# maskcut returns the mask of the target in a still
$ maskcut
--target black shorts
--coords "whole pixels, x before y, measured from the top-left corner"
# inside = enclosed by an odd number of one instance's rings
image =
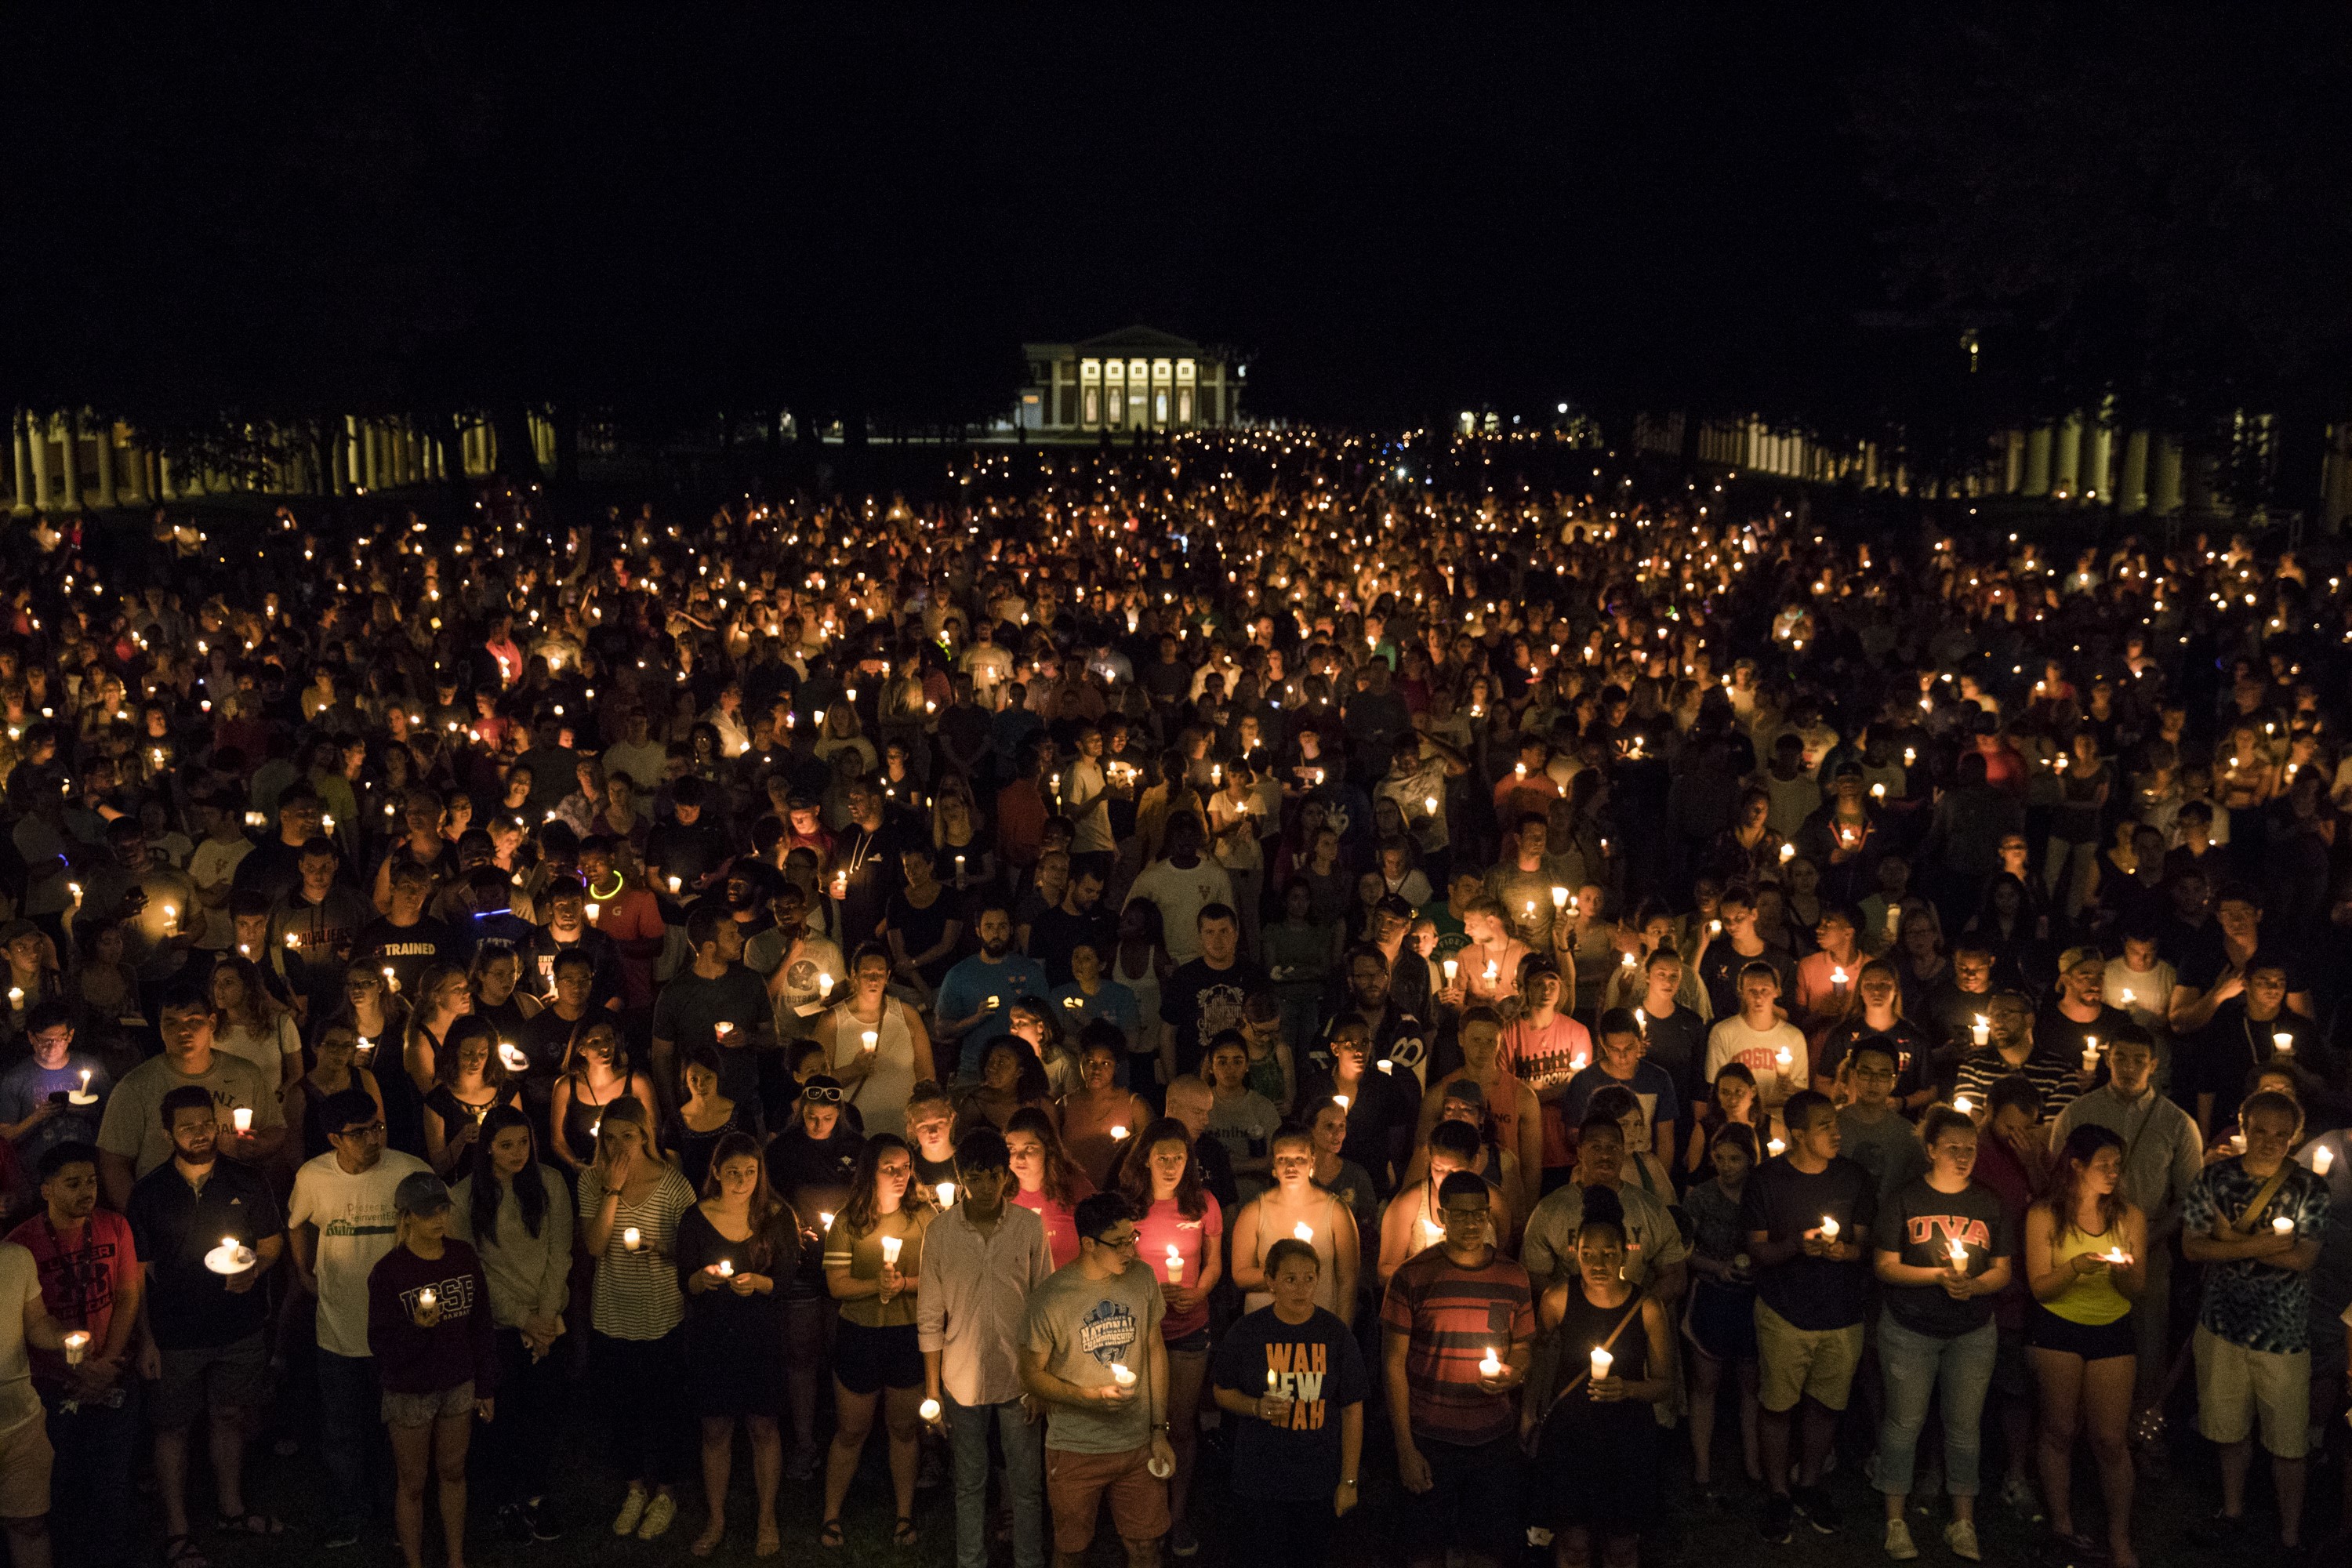
[[[1482,1445],[1465,1446],[1423,1438],[1415,1445],[1430,1467],[1433,1483],[1430,1491],[1403,1499],[1408,1544],[1421,1555],[1441,1555],[1453,1545],[1480,1549],[1506,1562],[1516,1557],[1525,1547],[1524,1456],[1514,1436],[1506,1436]]]
[[[886,1389],[920,1388],[926,1383],[925,1369],[916,1326],[911,1324],[876,1328],[860,1325],[844,1319],[838,1325],[834,1352],[834,1373],[843,1388],[856,1394],[872,1394]]]
[[[2059,1316],[2039,1301],[2032,1303],[2028,1327],[2029,1342],[2033,1349],[2073,1354],[2089,1363],[2136,1354],[2136,1334],[2131,1313],[2105,1325],[2084,1325]]]

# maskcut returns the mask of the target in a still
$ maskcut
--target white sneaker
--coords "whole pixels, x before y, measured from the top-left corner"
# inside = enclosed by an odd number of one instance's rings
[[[642,1486],[632,1484],[612,1525],[614,1534],[624,1536],[629,1535],[636,1530],[646,1509],[649,1495]]]
[[[1955,1555],[1970,1562],[1981,1562],[1981,1556],[1973,1523],[1968,1521],[1955,1520],[1944,1530],[1944,1541]]]
[[[1889,1559],[1897,1562],[1910,1562],[1919,1557],[1919,1552],[1913,1540],[1906,1522],[1899,1518],[1887,1521],[1885,1525],[1885,1550]]]

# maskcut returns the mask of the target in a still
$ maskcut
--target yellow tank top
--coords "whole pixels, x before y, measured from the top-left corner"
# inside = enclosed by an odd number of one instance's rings
[[[2053,1314],[2085,1327],[2103,1326],[2118,1321],[2131,1310],[2131,1303],[2116,1289],[2110,1270],[2102,1270],[2076,1277],[2060,1296],[2041,1303]],[[2053,1237],[2053,1264],[2064,1265],[2082,1253],[2105,1253],[2120,1244],[2120,1238],[2111,1239],[2107,1234],[2093,1236],[2068,1226]]]

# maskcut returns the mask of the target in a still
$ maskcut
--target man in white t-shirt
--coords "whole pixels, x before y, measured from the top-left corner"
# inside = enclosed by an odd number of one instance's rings
[[[1743,966],[1739,977],[1740,1015],[1718,1022],[1709,1033],[1706,1073],[1709,1085],[1730,1061],[1739,1061],[1755,1076],[1761,1105],[1776,1110],[1790,1094],[1809,1084],[1810,1064],[1806,1037],[1779,1014],[1780,977],[1770,964],[1758,959]]]
[[[331,1548],[355,1542],[371,1483],[366,1473],[369,1432],[380,1420],[378,1386],[368,1339],[368,1279],[373,1268],[396,1244],[395,1191],[404,1176],[430,1168],[415,1156],[384,1148],[384,1120],[375,1100],[363,1089],[347,1089],[326,1097],[319,1110],[331,1150],[304,1163],[298,1172],[287,1214],[298,1283],[315,1298],[322,1453],[332,1484],[337,1518],[323,1543]]]
[[[163,1053],[127,1072],[110,1097],[100,1126],[100,1175],[110,1206],[120,1211],[127,1205],[132,1183],[169,1160],[173,1151],[160,1110],[165,1095],[173,1089],[194,1085],[208,1089],[224,1122],[223,1154],[252,1165],[273,1158],[287,1138],[281,1100],[252,1062],[214,1048],[216,1020],[209,998],[193,979],[175,981],[158,1005]],[[236,1126],[236,1112],[250,1111],[249,1127]]]
[[[0,1530],[5,1530],[14,1568],[49,1568],[51,1554],[47,1520],[53,1453],[47,1433],[44,1408],[32,1383],[28,1346],[57,1352],[63,1349],[65,1330],[50,1317],[43,1301],[36,1261],[26,1247],[0,1241]]]
[[[205,826],[205,837],[190,856],[186,870],[196,889],[196,906],[190,912],[197,931],[197,947],[209,951],[226,951],[235,943],[235,924],[228,907],[236,867],[255,847],[244,830],[237,800],[231,793],[197,803],[197,813]]]
[[[1202,855],[1202,828],[1199,818],[1189,814],[1171,817],[1167,830],[1167,857],[1148,866],[1132,882],[1128,902],[1141,900],[1152,903],[1160,911],[1164,939],[1171,959],[1180,965],[1200,956],[1198,921],[1201,910],[1209,904],[1232,904],[1233,885],[1225,868]]]

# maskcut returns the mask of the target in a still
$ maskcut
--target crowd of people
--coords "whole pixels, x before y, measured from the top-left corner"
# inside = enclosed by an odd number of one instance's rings
[[[1185,439],[1161,450],[976,458],[924,502],[740,499],[709,515],[558,519],[535,488],[493,487],[462,522],[370,510],[205,526],[159,510],[143,552],[70,518],[17,536],[0,641],[0,942],[9,988],[0,1035],[0,1280],[25,1307],[0,1327],[0,1513],[17,1567],[128,1562],[155,1515],[166,1568],[289,1531],[247,1487],[249,1452],[317,1457],[306,1547],[382,1540],[461,1568],[470,1505],[517,1544],[590,1531],[780,1553],[784,1489],[818,1500],[817,1555],[868,1527],[916,1546],[919,1489],[951,1487],[957,1565],[1075,1563],[1107,1521],[1134,1568],[1218,1541],[1236,1563],[1318,1563],[1360,1500],[1414,1568],[1550,1549],[1560,1568],[1631,1564],[1672,1491],[1753,1513],[1767,1542],[1866,1527],[1892,1559],[1983,1556],[1981,1495],[2074,1558],[2136,1564],[2135,1510],[2197,1434],[2216,1456],[2200,1539],[2304,1550],[2305,1473],[2342,1433],[2352,1300],[2352,1093],[2338,1031],[2352,978],[2346,689],[2352,599],[2290,551],[2121,536],[2053,556],[2029,534],[1854,536],[1555,450],[1542,487],[1493,483],[1516,444],[1464,442],[1431,474],[1379,442],[1297,433]],[[574,1418],[601,1426],[611,1492],[585,1520],[556,1496]]]

